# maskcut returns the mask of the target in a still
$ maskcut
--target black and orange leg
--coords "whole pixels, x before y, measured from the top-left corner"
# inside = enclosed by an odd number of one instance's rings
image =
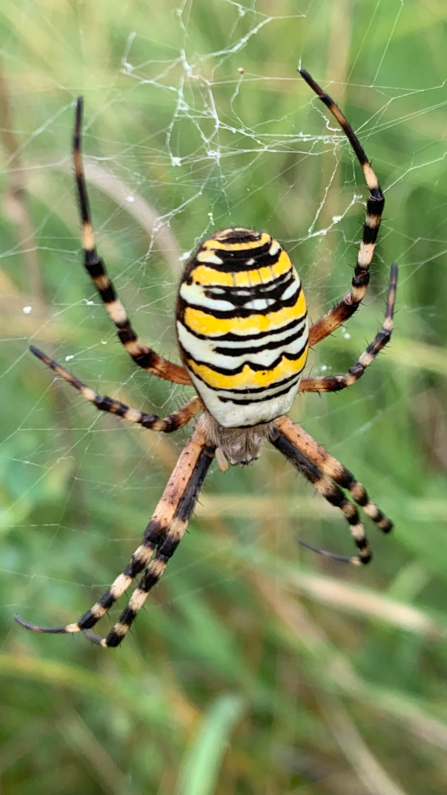
[[[329,392],[342,390],[352,385],[364,374],[365,370],[389,341],[393,330],[393,320],[397,285],[398,267],[395,263],[391,267],[390,280],[388,290],[387,302],[384,322],[382,328],[354,365],[342,376],[333,376],[310,378],[303,378],[300,383],[299,392]]]
[[[202,402],[198,396],[194,396],[184,405],[166,418],[161,418],[156,415],[146,413],[130,407],[123,403],[107,396],[102,396],[77,378],[77,377],[37,348],[30,346],[31,352],[81,393],[83,397],[94,405],[99,410],[113,414],[126,420],[152,430],[167,433],[175,431],[182,427],[203,409]]]
[[[354,475],[300,427],[293,422],[289,417],[284,416],[277,419],[275,423],[280,430],[306,457],[310,459],[327,475],[340,486],[348,491],[353,499],[384,533],[390,532],[393,527],[393,523],[370,498],[364,486],[355,479]]]
[[[311,327],[309,333],[309,346],[313,346],[333,332],[354,314],[364,297],[370,278],[369,269],[373,255],[385,202],[383,194],[376,176],[362,146],[345,116],[329,95],[324,92],[305,69],[300,69],[300,74],[336,119],[349,141],[362,168],[366,182],[370,192],[367,204],[367,209],[360,248],[351,287],[351,292],[345,296],[341,302],[328,312]]]
[[[132,556],[128,565],[96,603],[74,623],[53,627],[44,627],[32,624],[16,615],[15,620],[27,629],[37,632],[57,634],[70,633],[82,631],[92,641],[106,647],[114,647],[120,644],[146,599],[150,590],[160,579],[170,558],[174,553],[185,531],[206,475],[215,453],[215,447],[208,445],[203,418],[199,418],[192,435],[180,456],[154,514],[145,531],[142,543]],[[115,625],[105,638],[98,637],[90,631],[131,584],[134,578],[145,570],[143,577],[132,595],[128,604]]]
[[[81,153],[81,133],[83,102],[83,98],[79,96],[76,106],[75,128],[73,142],[73,153],[75,173],[82,225],[82,244],[84,252],[84,264],[100,296],[111,319],[117,328],[119,339],[136,364],[153,374],[169,381],[182,384],[191,384],[190,379],[185,369],[163,358],[150,348],[140,343],[124,307],[118,298],[103,261],[96,251],[95,243]]]
[[[350,530],[358,550],[358,555],[345,557],[320,549],[300,540],[301,544],[319,553],[342,562],[357,564],[367,564],[372,557],[365,532],[356,507],[345,495],[341,488],[326,474],[321,467],[297,446],[288,426],[281,427],[281,422],[287,418],[280,418],[275,421],[275,426],[270,435],[269,440],[314,487],[328,502],[342,511],[349,525]]]

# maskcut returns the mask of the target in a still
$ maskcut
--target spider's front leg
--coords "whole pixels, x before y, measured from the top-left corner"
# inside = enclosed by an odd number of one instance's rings
[[[351,126],[340,109],[328,94],[324,92],[305,69],[299,69],[300,74],[336,119],[349,141],[362,168],[366,182],[370,192],[367,204],[367,208],[360,248],[352,282],[350,293],[345,296],[342,301],[311,326],[309,333],[309,346],[311,347],[329,335],[354,314],[364,297],[370,278],[369,269],[373,256],[385,201],[380,185],[365,152]]]
[[[306,542],[300,541],[304,546],[337,560],[356,564],[369,562],[372,556],[365,532],[356,507],[345,495],[341,488],[347,489],[355,501],[383,532],[388,533],[393,527],[392,522],[370,499],[365,489],[346,468],[289,418],[284,416],[274,421],[275,427],[270,436],[270,441],[314,487],[329,503],[341,509],[350,527],[351,532],[358,549],[358,557],[344,557],[312,546]]]
[[[182,384],[190,384],[191,380],[184,368],[165,359],[156,353],[153,349],[141,344],[122,303],[118,298],[113,284],[108,275],[104,262],[97,252],[95,242],[81,153],[81,133],[83,102],[83,97],[78,97],[76,105],[75,128],[73,140],[73,155],[75,172],[82,226],[82,244],[84,252],[84,264],[100,296],[111,319],[117,328],[119,339],[136,364],[155,375],[169,381]]]
[[[334,559],[355,564],[367,564],[371,558],[371,552],[365,532],[356,507],[348,500],[343,492],[310,455],[298,444],[293,432],[294,423],[286,417],[282,417],[275,421],[275,427],[270,436],[270,441],[291,463],[305,478],[328,502],[342,511],[348,523],[358,550],[358,555],[347,557],[328,552],[312,546],[306,542],[299,540],[301,544]]]
[[[57,634],[82,631],[92,641],[106,647],[115,647],[120,644],[147,598],[149,591],[157,584],[185,531],[207,472],[214,456],[215,447],[208,444],[206,435],[204,418],[202,416],[197,422],[192,435],[180,456],[157,508],[145,531],[142,543],[133,555],[128,565],[103,595],[77,622],[55,627],[45,627],[32,624],[15,615],[16,621],[27,629],[37,632]],[[106,638],[102,638],[90,632],[91,628],[97,623],[131,584],[133,579],[143,571],[144,573],[127,606]]]
[[[352,473],[299,426],[288,417],[282,417],[275,421],[276,425],[301,452],[310,459],[327,475],[340,486],[349,491],[353,499],[378,526],[383,532],[388,533],[393,528],[393,523],[370,499],[363,485],[357,481]]]

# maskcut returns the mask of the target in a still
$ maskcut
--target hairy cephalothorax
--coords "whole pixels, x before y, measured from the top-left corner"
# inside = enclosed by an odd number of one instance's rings
[[[228,468],[228,464],[245,466],[259,458],[261,447],[264,441],[268,440],[273,428],[273,422],[268,422],[256,425],[250,428],[225,428],[216,421],[209,412],[205,411],[203,416],[205,421],[205,432],[208,440],[216,449],[216,459],[219,466],[223,471]]]
[[[140,543],[127,566],[98,601],[74,623],[49,628],[31,624],[16,616],[21,625],[36,632],[55,633],[81,632],[92,641],[106,647],[119,646],[152,588],[159,580],[184,533],[207,472],[214,458],[223,471],[231,465],[246,465],[258,458],[262,442],[269,440],[328,502],[342,510],[357,547],[356,556],[344,557],[301,543],[331,558],[356,564],[369,562],[371,553],[355,502],[384,532],[389,532],[393,524],[369,498],[366,491],[353,475],[286,415],[297,393],[339,391],[355,383],[389,340],[392,332],[398,266],[392,264],[384,324],[375,338],[344,376],[302,377],[309,348],[332,333],[355,313],[365,294],[384,203],[383,193],[364,151],[341,110],[303,69],[301,75],[339,122],[361,166],[369,190],[363,234],[349,294],[309,328],[305,297],[298,274],[281,245],[268,233],[240,227],[223,229],[202,242],[185,268],[180,282],[176,313],[176,328],[183,367],[172,363],[141,343],[96,251],[80,151],[82,98],[77,103],[73,153],[82,224],[83,261],[115,326],[121,342],[136,364],[156,376],[178,384],[193,384],[198,394],[166,419],[145,413],[94,391],[66,369],[33,346],[32,352],[103,412],[107,411],[143,427],[162,432],[173,432],[201,413]],[[105,639],[90,631],[141,573],[140,580],[123,612]]]

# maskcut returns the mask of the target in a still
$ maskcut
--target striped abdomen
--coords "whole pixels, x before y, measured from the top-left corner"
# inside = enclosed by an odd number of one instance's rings
[[[287,254],[269,234],[246,229],[225,229],[203,243],[185,269],[180,285],[177,312],[177,332],[184,364],[205,406],[219,424],[227,428],[242,428],[269,421],[287,412],[298,389],[301,374],[306,362],[308,334],[306,304],[299,277]]]
[[[247,427],[271,420],[288,412],[298,389],[308,350],[308,329],[306,304],[299,277],[287,254],[269,234],[241,228],[223,230],[202,243],[185,270],[180,284],[177,311],[177,333],[184,364],[205,406],[220,425],[228,428]]]

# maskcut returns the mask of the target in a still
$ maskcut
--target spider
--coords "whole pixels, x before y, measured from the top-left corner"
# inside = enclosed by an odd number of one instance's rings
[[[201,412],[138,547],[127,566],[98,601],[74,623],[53,627],[36,626],[16,615],[17,622],[29,630],[47,633],[70,633],[82,631],[89,640],[105,647],[116,647],[121,643],[153,587],[157,584],[183,536],[213,457],[222,471],[230,465],[247,465],[259,457],[261,444],[268,439],[327,501],[343,511],[358,550],[356,556],[346,557],[300,542],[317,552],[347,563],[366,564],[372,556],[355,503],[387,534],[393,526],[352,474],[287,415],[297,392],[336,392],[354,384],[391,337],[397,280],[397,264],[392,264],[383,327],[345,376],[302,377],[309,349],[333,332],[356,312],[367,290],[369,272],[385,201],[379,183],[362,147],[341,110],[304,69],[299,69],[301,76],[331,112],[346,135],[361,166],[369,191],[363,233],[350,293],[309,328],[305,298],[298,275],[286,252],[268,233],[240,227],[223,229],[202,242],[184,269],[179,287],[176,311],[176,329],[183,367],[168,361],[140,342],[96,249],[81,156],[82,97],[77,99],[73,148],[74,165],[82,225],[82,243],[86,267],[123,344],[136,364],[154,375],[177,384],[192,384],[198,394],[166,418],[151,415],[99,394],[37,348],[31,347],[33,353],[101,411],[109,412],[151,430],[168,433],[178,430]],[[141,578],[121,616],[105,638],[90,632],[140,573]],[[353,498],[350,502],[343,489]]]

